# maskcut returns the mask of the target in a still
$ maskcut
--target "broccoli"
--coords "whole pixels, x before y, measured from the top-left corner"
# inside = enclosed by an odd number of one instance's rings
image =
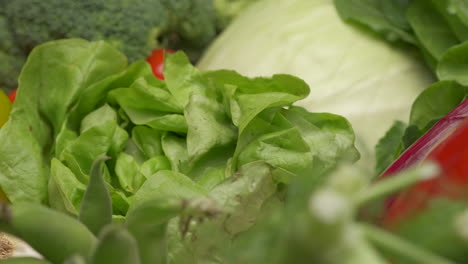
[[[144,59],[154,48],[165,47],[176,49],[183,49],[195,59],[206,45],[216,36],[218,28],[215,8],[212,0],[0,0],[0,88],[15,88],[18,74],[26,57],[35,46],[49,40],[78,37],[90,40],[97,40],[104,39],[126,54],[130,61]]]

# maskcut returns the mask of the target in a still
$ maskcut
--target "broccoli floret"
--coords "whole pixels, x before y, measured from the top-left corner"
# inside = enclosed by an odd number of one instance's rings
[[[154,48],[165,47],[176,49],[188,49],[194,58],[216,35],[216,15],[212,0],[0,0],[0,59],[4,61],[0,65],[0,86],[9,87],[15,84],[4,75],[18,73],[25,58],[36,45],[55,39],[70,38],[78,37],[90,40],[106,40],[127,55],[130,61],[145,58]],[[11,77],[17,79],[17,75]]]

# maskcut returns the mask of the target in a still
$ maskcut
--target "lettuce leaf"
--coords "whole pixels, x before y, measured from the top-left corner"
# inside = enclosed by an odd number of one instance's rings
[[[265,204],[280,204],[276,198],[279,184],[288,184],[296,177],[313,169],[317,171],[327,170],[341,161],[355,161],[360,157],[354,145],[354,133],[348,121],[341,116],[324,113],[311,113],[292,104],[309,96],[309,86],[302,80],[293,76],[282,74],[266,77],[247,78],[233,71],[201,72],[191,65],[186,55],[181,52],[167,55],[165,63],[165,81],[157,80],[151,73],[150,66],[141,60],[127,67],[125,57],[103,42],[91,42],[76,39],[47,43],[35,49],[22,72],[21,83],[11,119],[0,131],[0,138],[6,143],[0,146],[0,184],[13,204],[25,200],[45,203],[54,208],[76,216],[88,182],[91,166],[97,157],[104,155],[111,157],[103,166],[103,178],[112,198],[114,219],[122,219],[128,211],[147,200],[188,199],[208,198],[214,201],[227,218],[223,220],[233,234],[247,229],[255,222]]]

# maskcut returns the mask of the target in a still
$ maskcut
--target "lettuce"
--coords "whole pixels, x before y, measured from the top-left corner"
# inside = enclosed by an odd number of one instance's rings
[[[370,170],[374,165],[374,145],[396,119],[406,122],[411,105],[418,94],[434,80],[433,76],[412,50],[405,47],[390,45],[383,39],[365,29],[345,24],[338,15],[332,1],[324,0],[263,0],[255,3],[243,13],[239,15],[208,49],[198,64],[199,69],[208,70],[228,68],[249,76],[269,76],[276,73],[286,73],[298,76],[306,81],[311,87],[310,96],[297,103],[312,112],[331,112],[345,116],[351,123],[356,133],[356,144],[362,156],[360,164]],[[415,38],[400,30],[402,37]],[[366,12],[368,18],[376,12]],[[384,28],[378,24],[374,27]],[[356,12],[362,9],[354,8]]]
[[[21,74],[19,92],[10,119],[0,131],[0,185],[12,203],[25,202],[43,203],[72,215],[78,214],[83,198],[93,162],[103,155],[111,157],[103,165],[103,177],[112,197],[114,219],[125,217],[128,210],[149,199],[191,199],[209,196],[232,214],[238,214],[239,220],[256,218],[264,201],[275,195],[278,185],[288,183],[297,176],[306,174],[313,169],[319,171],[328,170],[341,161],[355,161],[360,156],[354,146],[354,134],[348,121],[341,116],[325,113],[311,113],[300,107],[291,105],[309,95],[309,87],[303,80],[290,75],[280,74],[269,77],[248,78],[229,70],[201,72],[189,63],[187,56],[181,52],[167,56],[164,82],[154,77],[148,64],[140,60],[128,66],[125,57],[105,42],[90,42],[78,39],[70,39],[47,43],[37,47],[30,56]],[[244,195],[255,201],[259,205],[247,210],[248,204],[234,205],[236,200]],[[252,221],[246,220],[241,226],[250,225]],[[264,188],[268,187],[268,193],[262,196]],[[256,176],[265,175],[265,181]],[[258,180],[258,187],[251,185]],[[317,173],[307,177],[318,177]]]

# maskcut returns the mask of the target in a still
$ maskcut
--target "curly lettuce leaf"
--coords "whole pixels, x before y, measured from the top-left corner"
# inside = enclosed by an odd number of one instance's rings
[[[69,40],[53,41],[37,47],[30,55],[19,78],[19,91],[9,120],[0,131],[0,139],[2,143],[0,150],[0,184],[11,202],[27,201],[44,202],[47,198],[47,183],[49,176],[49,170],[55,139],[71,109],[84,90],[93,84],[125,69],[127,58],[104,42],[90,42],[78,39]]]

